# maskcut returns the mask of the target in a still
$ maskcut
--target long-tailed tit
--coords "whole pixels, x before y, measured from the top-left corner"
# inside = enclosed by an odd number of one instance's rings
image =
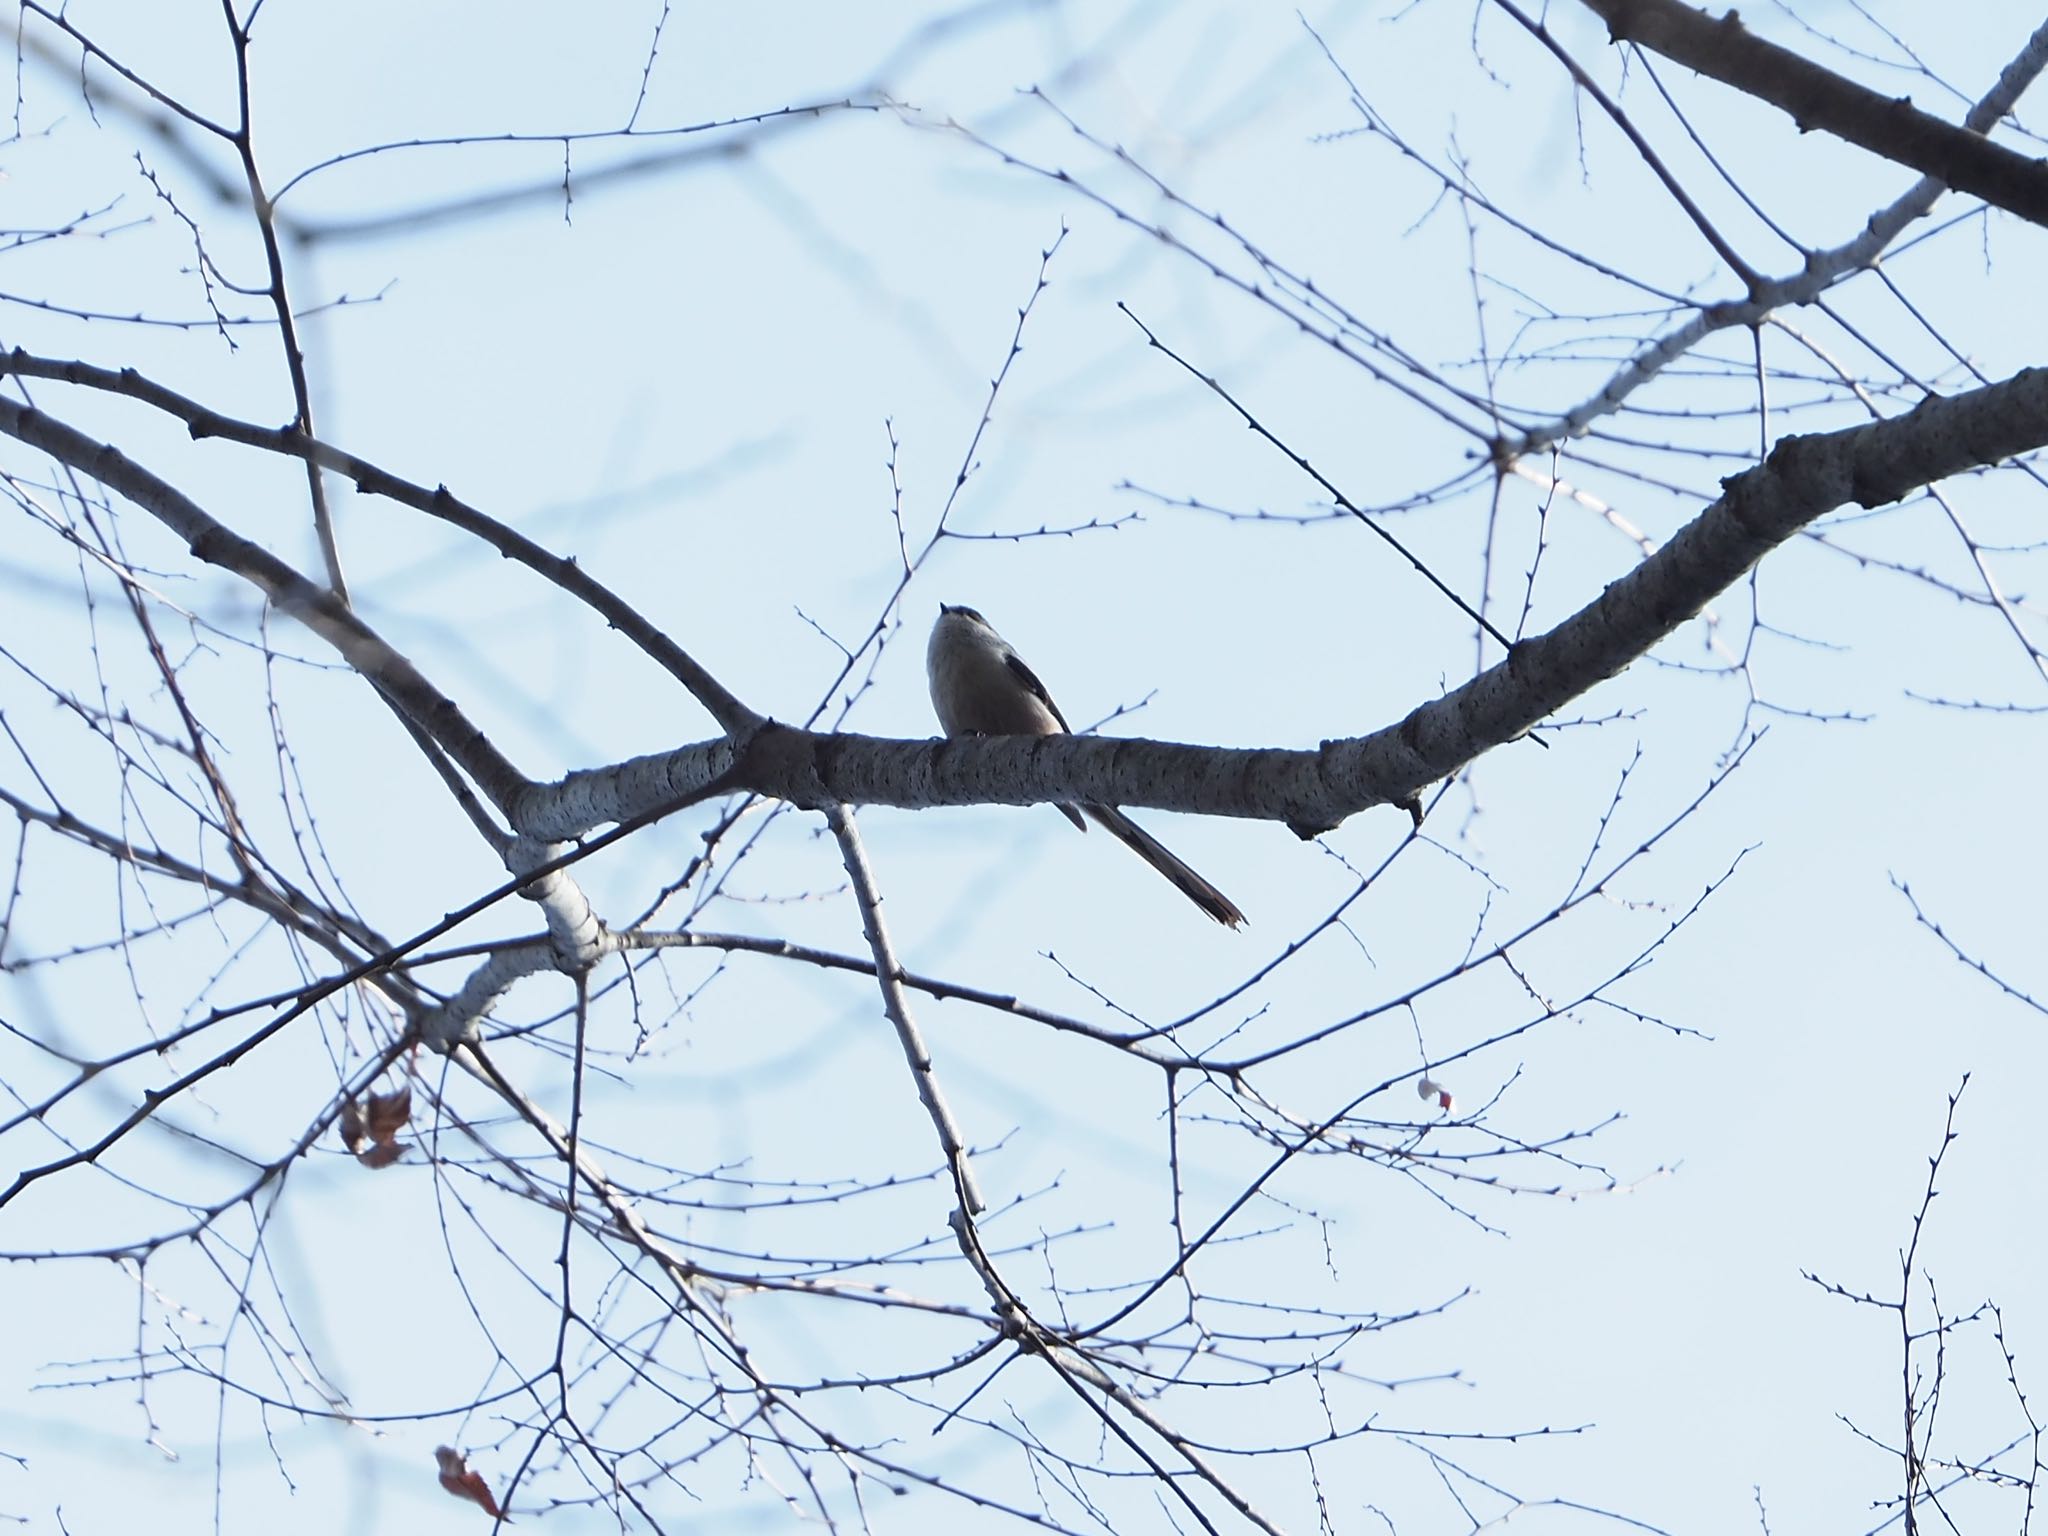
[[[978,612],[970,607],[943,605],[927,644],[929,695],[947,735],[1048,735],[1067,732],[1069,727],[1040,679]],[[1233,929],[1245,921],[1243,914],[1227,897],[1112,805],[1061,805],[1057,808],[1085,832],[1084,811],[1168,879],[1209,917]]]

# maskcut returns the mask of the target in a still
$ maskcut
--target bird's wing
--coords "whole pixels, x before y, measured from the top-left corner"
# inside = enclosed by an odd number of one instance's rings
[[[1014,676],[1044,705],[1063,732],[1070,733],[1070,728],[1042,682],[1014,650],[1005,650],[1005,664]],[[1070,805],[1061,804],[1056,807],[1080,830],[1086,831],[1086,823],[1078,810]]]
[[[1006,649],[1005,664],[1024,686],[1048,709],[1062,731],[1071,731],[1069,726],[1043,683],[1015,651]]]

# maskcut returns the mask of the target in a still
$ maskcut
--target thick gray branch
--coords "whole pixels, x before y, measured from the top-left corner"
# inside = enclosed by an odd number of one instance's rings
[[[1718,18],[1673,0],[1580,0],[1607,23],[1612,39],[1636,44],[1786,111],[1801,131],[1821,130],[2039,224],[2048,225],[2048,162],[2027,157],[1915,108],[1909,101],[1870,90],[1746,30],[1733,10]],[[2048,46],[2038,31],[2033,46]]]
[[[1395,725],[1367,736],[1326,741],[1317,751],[1249,750],[1069,736],[908,741],[813,733],[767,722],[723,738],[538,785],[525,781],[424,677],[347,610],[259,547],[224,530],[184,497],[119,454],[34,410],[0,399],[0,430],[53,454],[146,508],[186,537],[196,556],[247,577],[394,695],[476,779],[525,836],[558,842],[720,788],[754,792],[818,810],[840,803],[921,807],[968,804],[1101,803],[1280,821],[1309,836],[1374,805],[1405,802],[1491,748],[1515,739],[1652,648],[1786,538],[1838,507],[1884,505],[1946,476],[2048,445],[2048,371],[2032,369],[1954,398],[1932,397],[1901,417],[1827,434],[1784,438],[1764,465],[1726,482],[1726,493],[1642,565],[1549,633],[1516,646],[1504,661]]]
[[[1857,236],[1830,249],[1809,251],[1800,272],[1752,284],[1748,298],[1705,306],[1688,320],[1639,348],[1595,395],[1551,420],[1530,426],[1496,451],[1509,460],[1580,434],[1596,420],[1607,415],[1713,333],[1730,327],[1759,325],[1781,307],[1809,303],[1845,277],[1870,268],[1908,226],[1928,213],[1947,187],[1938,178],[1923,176],[1889,205],[1872,215]],[[1965,116],[1963,126],[1969,132],[1986,133],[2014,108],[2021,95],[2048,65],[2048,21],[2043,24]]]
[[[771,723],[741,739],[719,739],[531,788],[508,813],[527,835],[562,839],[697,791],[723,776],[729,786],[820,810],[840,802],[916,808],[966,804],[1101,803],[1280,821],[1309,836],[1375,805],[1405,801],[1494,747],[1515,739],[1655,646],[1780,543],[1832,510],[1890,504],[1936,480],[2048,445],[2048,370],[2029,369],[2009,380],[1953,397],[1931,397],[1906,415],[1829,434],[1783,438],[1763,465],[1725,481],[1725,494],[1664,546],[1583,609],[1453,692],[1368,736],[1324,742],[1319,750],[1236,749],[1075,736],[905,740],[814,733]]]

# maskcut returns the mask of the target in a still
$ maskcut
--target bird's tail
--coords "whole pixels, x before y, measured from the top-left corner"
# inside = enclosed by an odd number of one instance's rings
[[[1224,894],[1116,808],[1092,804],[1084,807],[1088,815],[1129,847],[1173,884],[1208,916],[1227,927],[1235,929],[1245,922],[1244,914]]]

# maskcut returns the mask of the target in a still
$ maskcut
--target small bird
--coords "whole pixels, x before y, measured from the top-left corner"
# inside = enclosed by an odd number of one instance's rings
[[[1066,733],[1070,729],[1042,682],[1007,642],[971,607],[942,605],[927,647],[928,684],[935,711],[947,735],[1048,735]],[[1213,920],[1234,929],[1245,921],[1244,915],[1227,897],[1112,805],[1063,805],[1057,808],[1085,832],[1082,811],[1147,861]]]
[[[439,1465],[439,1483],[449,1494],[479,1504],[490,1516],[507,1524],[512,1523],[510,1517],[503,1514],[489,1486],[480,1475],[467,1467],[465,1456],[453,1448],[445,1445],[435,1448],[435,1456]]]

